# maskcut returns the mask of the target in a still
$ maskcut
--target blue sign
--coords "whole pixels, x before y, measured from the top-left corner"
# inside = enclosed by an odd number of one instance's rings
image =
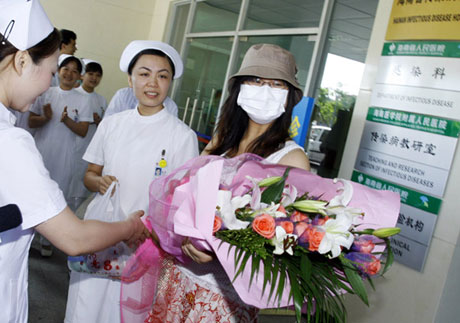
[[[291,138],[300,146],[304,147],[306,138],[308,131],[314,107],[314,98],[304,96],[300,102],[293,108],[291,125],[289,131]]]

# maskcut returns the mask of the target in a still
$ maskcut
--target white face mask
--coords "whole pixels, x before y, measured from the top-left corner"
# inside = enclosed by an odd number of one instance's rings
[[[285,105],[288,93],[288,89],[282,89],[272,88],[267,85],[261,86],[242,84],[240,90],[237,100],[237,104],[247,113],[251,120],[259,124],[267,124],[276,119],[285,112]]]

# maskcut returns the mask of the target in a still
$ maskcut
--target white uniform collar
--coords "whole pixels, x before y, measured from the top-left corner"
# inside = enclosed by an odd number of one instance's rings
[[[152,115],[148,116],[143,116],[139,113],[138,106],[136,106],[136,108],[132,110],[134,114],[136,119],[137,120],[142,123],[146,123],[157,122],[158,120],[162,120],[168,113],[165,107],[163,107],[163,109]]]
[[[14,126],[16,122],[17,117],[10,112],[1,102],[0,104],[0,123],[4,123]]]

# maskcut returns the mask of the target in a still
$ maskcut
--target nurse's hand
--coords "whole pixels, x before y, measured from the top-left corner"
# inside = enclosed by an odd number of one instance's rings
[[[61,116],[61,120],[59,121],[64,122],[66,118],[68,118],[67,106],[66,106],[63,111]]]
[[[51,120],[52,118],[52,113],[51,104],[48,103],[43,106],[43,114],[47,120]]]
[[[131,247],[138,246],[144,241],[151,236],[149,231],[142,222],[140,218],[144,215],[144,212],[140,210],[130,214],[126,221],[128,225],[132,227],[132,233],[129,238],[124,241]]]
[[[99,124],[101,121],[102,120],[98,113],[94,112],[93,115],[93,123],[97,125],[99,125]]]
[[[113,181],[117,181],[117,178],[114,176],[108,175],[104,175],[106,176],[101,176],[98,181],[98,190],[100,194],[105,194],[105,193]],[[112,195],[115,191],[115,188],[114,188],[112,193],[111,193]]]
[[[206,252],[198,250],[192,243],[189,239],[189,237],[185,238],[182,244],[181,248],[184,254],[186,255],[194,261],[199,264],[203,264],[212,261],[214,257],[210,254]]]

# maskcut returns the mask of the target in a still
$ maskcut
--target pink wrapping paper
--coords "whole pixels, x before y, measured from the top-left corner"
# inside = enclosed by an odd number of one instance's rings
[[[183,190],[188,190],[188,194],[181,195],[181,199],[173,200],[173,204],[177,203],[182,208],[180,213],[175,213],[175,233],[185,236],[196,238],[205,240],[211,247],[231,280],[234,278],[235,273],[234,260],[234,248],[228,253],[229,244],[223,243],[212,235],[212,225],[214,220],[217,197],[217,191],[219,186],[224,159],[210,163],[198,171]],[[357,183],[352,183],[354,194],[348,206],[359,208],[365,212],[362,228],[369,227],[375,228],[395,226],[399,212],[400,200],[398,195],[392,192],[374,190]],[[268,176],[282,176],[286,167],[278,165],[266,164],[254,158],[241,163],[229,186],[235,196],[244,194],[251,188],[251,181],[246,176],[262,179]],[[342,183],[334,184],[331,179],[322,178],[312,173],[299,169],[291,169],[286,183],[294,185],[298,190],[300,195],[306,192],[313,196],[321,196],[321,199],[329,200],[338,194],[337,189],[342,188]],[[240,297],[245,303],[261,308],[277,307],[277,303],[268,301],[268,293],[262,295],[263,279],[263,264],[260,265],[260,272],[259,279],[254,279],[249,288],[251,265],[249,261],[245,270],[232,284]],[[288,300],[290,286],[287,282],[285,286],[285,292],[281,302],[281,306],[293,305]],[[182,198],[186,196],[194,201],[185,202]],[[195,222],[193,227],[183,226],[183,222],[191,225]],[[185,210],[184,205],[195,206]]]
[[[271,176],[280,176],[284,173],[286,166],[269,164],[259,157],[251,154],[244,154],[229,160],[218,156],[197,157],[167,176],[151,183],[150,192],[149,220],[160,239],[161,248],[183,262],[189,261],[182,253],[180,246],[185,237],[192,237],[195,245],[202,249],[213,250],[230,279],[233,280],[235,273],[234,260],[234,248],[228,253],[229,244],[223,243],[212,235],[212,230],[219,187],[231,190],[234,196],[243,195],[251,188],[252,183],[246,176],[261,179]],[[365,214],[361,228],[369,227],[374,228],[395,226],[399,213],[400,199],[398,195],[389,191],[378,191],[353,182],[354,194],[348,206],[360,208]],[[312,173],[299,169],[291,169],[286,183],[295,185],[300,195],[306,192],[313,196],[320,196],[324,200],[329,200],[336,196],[342,184],[334,184],[331,179],[322,178]],[[256,276],[249,287],[251,264],[248,260],[245,271],[233,282],[233,286],[242,300],[247,304],[261,308],[277,307],[278,303],[268,301],[268,293],[262,296],[263,276],[263,264],[260,265],[260,275]],[[293,305],[288,300],[290,286],[287,280],[280,306]]]

